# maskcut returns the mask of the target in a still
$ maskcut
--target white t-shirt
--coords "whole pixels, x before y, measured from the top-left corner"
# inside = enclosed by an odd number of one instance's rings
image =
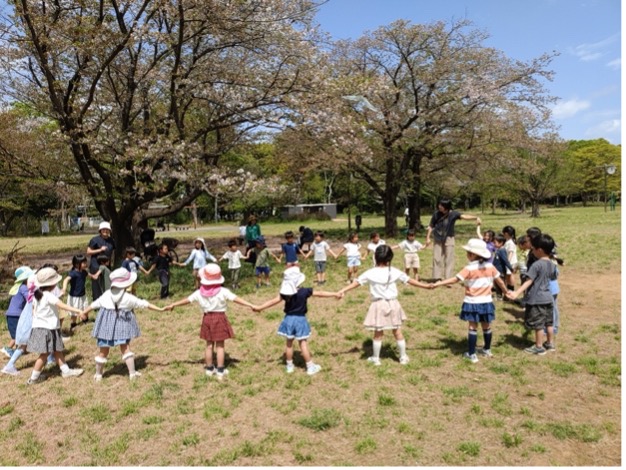
[[[311,245],[314,253],[314,261],[327,261],[327,257],[326,250],[330,249],[330,247],[326,241],[323,240],[318,243],[314,241]]]
[[[367,247],[368,251],[372,251],[372,259],[375,266],[375,251],[378,247],[386,244],[385,240],[379,239],[380,240],[376,243],[370,242]]]
[[[243,226],[239,226],[238,231],[239,229],[239,234],[240,236],[245,238],[246,232],[246,225],[241,225]]]
[[[515,243],[513,239],[510,239],[505,242],[504,247],[506,249],[510,264],[514,267],[517,265],[518,261],[517,252],[517,248]]]
[[[44,328],[50,330],[55,330],[60,328],[60,324],[57,305],[60,301],[59,298],[54,295],[49,291],[43,291],[43,296],[40,300],[34,299],[33,302],[33,315],[32,328]]]
[[[343,245],[343,246],[346,251],[346,256],[351,257],[359,257],[360,259],[360,251],[361,245],[359,244],[351,243],[349,242]]]
[[[111,289],[106,291],[97,299],[91,303],[91,308],[95,310],[100,308],[111,309],[115,309],[115,302],[117,302],[118,310],[132,310],[136,308],[147,308],[149,304],[148,300],[141,299],[122,289],[113,287]]]
[[[239,250],[233,251],[228,250],[224,255],[223,258],[227,259],[228,261],[228,268],[231,269],[236,269],[241,268],[241,261],[240,261],[243,255]]]
[[[357,282],[361,285],[369,284],[370,292],[372,299],[379,299],[392,300],[397,298],[398,294],[396,283],[399,281],[406,284],[411,279],[404,272],[394,267],[375,267],[366,271],[357,278]]]
[[[406,239],[399,243],[400,250],[401,249],[406,253],[417,253],[420,249],[424,248],[422,244],[416,240],[410,241]]]
[[[200,292],[200,290],[197,290],[187,298],[191,302],[198,302],[203,312],[226,312],[226,301],[233,301],[237,296],[227,288],[222,287],[216,295],[211,297],[203,297]]]

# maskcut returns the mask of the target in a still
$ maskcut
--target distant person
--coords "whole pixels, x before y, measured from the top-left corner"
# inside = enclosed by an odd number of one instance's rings
[[[89,273],[96,274],[99,269],[99,265],[97,257],[102,254],[108,256],[109,260],[113,261],[114,254],[116,247],[115,241],[111,236],[111,225],[105,221],[100,223],[99,228],[99,233],[90,240],[87,250],[87,255],[91,257],[89,267]],[[99,283],[92,281],[92,288],[93,300],[96,300],[102,293]]]
[[[304,226],[299,226],[299,249],[304,252],[304,245],[307,244],[307,254],[311,249],[311,245],[314,240],[314,234],[312,230],[308,227]]]
[[[261,233],[261,228],[257,221],[256,216],[252,215],[248,218],[245,235],[245,239],[247,246],[247,251],[250,255],[247,261],[255,265],[256,261],[256,254],[254,250],[256,246],[256,240],[263,235]]]
[[[351,232],[348,237],[348,241],[344,244],[342,249],[337,254],[336,258],[338,258],[345,250],[347,259],[347,282],[352,283],[357,276],[359,267],[361,264],[361,245],[358,243],[359,239],[359,235],[355,232]]]
[[[324,239],[324,232],[318,230],[315,234],[311,250],[305,255],[305,260],[313,253],[316,274],[317,284],[322,285],[326,283],[326,279],[327,251],[331,253],[336,260],[337,256],[331,249],[328,243]]]
[[[224,255],[218,260],[221,261],[227,258],[228,262],[228,267],[230,274],[230,283],[233,290],[238,289],[239,287],[239,278],[241,267],[241,259],[247,259],[249,255],[243,255],[239,250],[237,241],[234,239],[228,242],[228,249]]]
[[[137,255],[136,249],[133,247],[127,247],[125,251],[125,258],[123,262],[121,267],[125,269],[130,272],[137,274],[137,280],[140,271],[145,274],[149,273],[143,266],[141,259]],[[136,290],[137,282],[134,282],[131,286],[129,290],[135,296]]]
[[[266,245],[265,239],[261,236],[256,240],[254,249],[247,252],[248,259],[249,261],[251,255],[254,254],[255,260],[256,289],[259,289],[262,285],[263,281],[265,286],[270,286],[270,273],[271,271],[269,263],[271,254]]]
[[[87,269],[89,263],[83,254],[79,254],[72,257],[72,267],[67,276],[62,283],[61,296],[67,294],[67,304],[82,311],[87,306],[86,287],[86,281],[87,277],[91,278],[93,282],[97,282],[97,275],[89,273]],[[71,316],[70,332],[73,331],[77,324],[76,319],[76,315]],[[59,312],[60,318],[60,328],[62,329],[63,322],[65,317],[64,313]]]
[[[419,275],[420,261],[418,252],[422,250],[425,246],[415,239],[416,235],[414,229],[407,230],[406,239],[397,245],[391,247],[394,249],[400,248],[404,253],[405,274],[410,275],[411,268],[413,270],[413,276],[415,280],[420,280]]]
[[[2,348],[2,352],[10,359],[15,352],[16,340],[16,331],[19,320],[23,310],[27,303],[28,293],[28,288],[26,284],[28,279],[33,273],[30,267],[26,266],[22,266],[15,270],[15,280],[13,285],[9,291],[9,305],[5,313],[8,331],[11,339],[6,347]]]
[[[374,256],[375,251],[378,247],[386,244],[385,240],[381,239],[381,238],[378,232],[372,232],[370,235],[370,241],[367,246],[367,255],[372,254],[372,258],[373,266],[377,265],[376,264]]]
[[[468,323],[468,351],[464,353],[463,357],[473,363],[478,363],[478,358],[476,352],[478,323],[480,323],[482,329],[484,341],[484,347],[480,350],[480,354],[488,358],[494,357],[491,351],[492,335],[491,324],[495,319],[495,307],[492,296],[492,289],[494,282],[501,290],[505,291],[506,287],[497,269],[488,261],[491,255],[484,241],[479,239],[471,239],[463,248],[466,252],[469,263],[456,276],[434,283],[435,287],[450,285],[461,281],[465,287],[465,295],[461,309],[460,318]]]
[[[498,271],[502,279],[506,279],[507,272],[511,272],[513,269],[509,261],[507,252],[505,247],[506,239],[502,234],[499,234],[494,237],[494,243],[496,250],[493,257],[493,265]],[[499,287],[496,286],[496,293],[498,300],[505,300],[504,295],[507,291],[501,291]]]
[[[180,266],[184,266],[184,264],[173,261],[169,254],[169,249],[167,244],[161,243],[158,249],[158,253],[147,272],[149,275],[156,267],[156,270],[161,287],[160,294],[160,299],[165,299],[170,295],[169,291],[170,279],[170,264],[174,264]]]
[[[183,262],[183,266],[186,266],[193,261],[193,270],[192,274],[194,279],[195,288],[198,289],[200,286],[198,275],[199,270],[205,266],[208,261],[215,263],[217,260],[206,248],[204,238],[198,237],[194,241],[194,247],[187,259]]]
[[[478,223],[476,231],[478,238],[483,240],[486,244],[487,248],[492,254],[489,262],[493,263],[493,258],[496,250],[495,245],[493,241],[496,234],[493,230],[487,230],[481,235],[481,227]]]
[[[513,290],[515,287],[514,275],[517,271],[518,267],[517,244],[516,231],[512,226],[508,225],[502,229],[502,234],[506,241],[504,246],[507,252],[508,260],[510,264],[511,268],[507,270],[505,281],[507,285],[507,290]]]
[[[427,231],[425,245],[429,246],[431,242],[431,234],[434,234],[433,253],[433,262],[432,275],[433,279],[440,279],[452,277],[455,264],[455,225],[457,220],[475,220],[478,225],[480,224],[480,218],[476,216],[467,214],[462,214],[457,211],[452,210],[452,204],[450,200],[446,199],[441,199],[437,205],[437,210],[431,218]]]
[[[287,268],[298,263],[298,255],[300,254],[304,256],[304,254],[298,244],[296,243],[295,238],[293,231],[288,231],[284,233],[285,239],[285,243],[281,244],[281,252],[278,257],[274,256],[274,257],[279,264],[282,262],[283,255],[285,255],[285,260]]]

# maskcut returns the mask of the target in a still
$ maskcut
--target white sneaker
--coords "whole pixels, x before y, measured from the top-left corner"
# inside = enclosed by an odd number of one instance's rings
[[[380,359],[377,357],[370,357],[366,359],[368,360],[367,361],[375,365],[376,366],[380,366],[381,364]]]
[[[409,358],[406,354],[405,356],[400,357],[399,362],[401,365],[405,365],[409,363]]]
[[[20,371],[15,368],[14,366],[12,367],[5,366],[0,372],[1,372],[8,375],[16,376],[20,374]]]
[[[215,375],[218,381],[219,380],[223,380],[224,376],[228,375],[229,373],[228,369],[225,368],[223,371],[224,372],[220,372],[216,369]]]
[[[494,356],[490,349],[481,349],[477,352],[481,355],[489,358],[493,358]]]
[[[209,369],[205,367],[205,375],[209,377],[210,377],[216,374],[216,370],[215,368],[211,369]]]
[[[69,369],[66,371],[62,371],[61,375],[62,375],[63,378],[76,377],[82,375],[84,371],[83,369]]]
[[[478,358],[476,354],[471,354],[471,355],[467,352],[466,351],[463,355],[464,358],[468,360],[472,363],[476,363],[479,362]]]
[[[95,374],[94,377],[93,376],[95,382],[101,382],[103,378],[104,377],[100,374]]]
[[[286,373],[290,374],[294,372],[295,370],[295,366],[292,364],[287,364],[285,368]]]
[[[135,373],[131,374],[129,374],[129,379],[132,381],[136,380],[137,378],[141,377],[142,374],[141,373],[136,371]]]
[[[314,364],[307,368],[307,374],[310,376],[314,375],[321,371],[321,366],[317,364]]]

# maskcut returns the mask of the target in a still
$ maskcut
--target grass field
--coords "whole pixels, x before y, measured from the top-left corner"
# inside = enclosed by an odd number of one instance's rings
[[[62,379],[56,366],[44,384],[25,386],[34,358],[31,353],[18,361],[21,377],[0,376],[0,446],[0,465],[78,465],[363,466],[621,466],[621,215],[597,208],[545,209],[540,220],[517,214],[481,215],[484,229],[513,225],[520,233],[533,224],[554,236],[567,263],[561,270],[561,329],[557,339],[557,351],[540,358],[523,353],[532,336],[524,329],[521,309],[498,301],[494,335],[493,357],[471,365],[460,358],[466,349],[467,325],[457,318],[464,292],[460,286],[432,291],[400,286],[400,300],[409,318],[403,327],[411,363],[401,367],[390,335],[385,337],[380,368],[365,362],[371,351],[371,338],[361,325],[369,304],[367,287],[354,290],[341,300],[314,298],[309,305],[309,318],[313,331],[309,347],[323,371],[311,378],[306,375],[301,357],[296,353],[296,373],[287,376],[282,358],[284,342],[275,332],[282,318],[282,304],[258,314],[231,303],[227,312],[237,337],[225,344],[230,375],[221,383],[204,376],[202,364],[204,344],[198,337],[201,314],[194,305],[165,313],[137,311],[143,335],[132,343],[142,377],[131,384],[118,351],[112,351],[102,383],[93,383],[95,342],[90,336],[91,325],[81,328],[66,344],[69,365],[87,369],[78,379]],[[82,236],[23,239],[23,254],[30,262],[49,258],[51,249],[68,261],[75,250],[84,250],[90,237]],[[237,234],[236,227],[223,226],[170,234],[191,240],[198,235],[206,237],[213,254],[222,254],[227,239]],[[255,290],[249,265],[239,295],[257,305],[277,294],[282,267],[274,265],[272,287]],[[173,269],[172,296],[177,300],[192,292],[191,269]],[[313,229],[326,229],[333,250],[345,242],[346,222],[310,223]],[[345,260],[329,263],[326,290],[337,290],[345,285]],[[461,246],[476,230],[473,222],[457,223],[457,268],[462,268],[465,258]],[[261,224],[271,248],[278,248],[283,232],[300,224]],[[156,276],[140,279],[138,294],[160,305]],[[366,243],[370,231],[382,229],[382,218],[365,218],[361,243]],[[431,275],[431,249],[420,252],[423,278]],[[303,263],[307,286],[313,286],[313,263]],[[0,240],[0,254],[13,246],[15,240]],[[393,265],[402,268],[402,257],[397,253]],[[187,255],[190,244],[183,244],[178,254]],[[3,322],[0,333],[5,340],[9,337]]]

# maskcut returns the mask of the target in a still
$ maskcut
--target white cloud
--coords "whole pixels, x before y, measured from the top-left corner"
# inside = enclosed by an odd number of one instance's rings
[[[565,101],[561,101],[554,105],[552,111],[555,119],[566,119],[574,116],[579,112],[589,108],[591,106],[591,102],[586,100],[579,100],[575,98],[570,100]]]
[[[583,61],[590,61],[598,59],[606,54],[606,50],[610,45],[619,40],[619,33],[611,36],[603,40],[593,43],[585,43],[577,46],[570,50],[571,53]]]
[[[620,136],[621,130],[621,119],[612,119],[603,121],[589,128],[585,132],[585,136],[593,138],[598,138],[603,137],[608,139],[606,140],[612,140],[607,136],[614,135]]]
[[[606,65],[611,68],[615,70],[620,70],[621,68],[621,58],[617,58],[607,63]]]

